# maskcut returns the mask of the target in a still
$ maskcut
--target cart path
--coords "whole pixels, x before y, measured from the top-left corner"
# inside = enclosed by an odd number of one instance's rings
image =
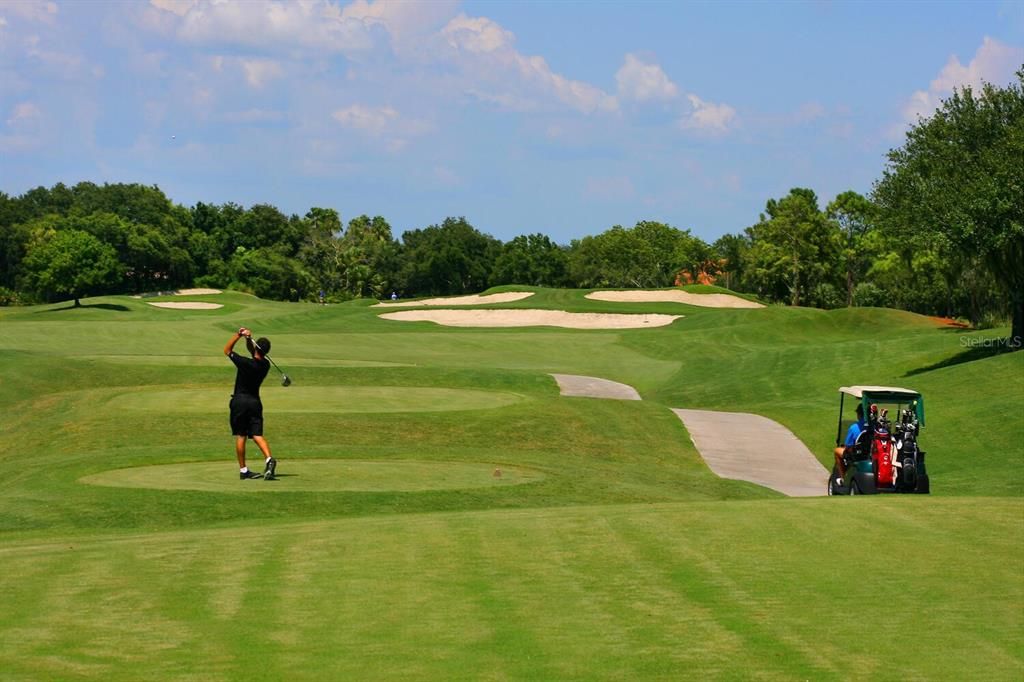
[[[586,397],[623,400],[642,400],[636,389],[626,384],[595,377],[563,374],[551,374],[559,385],[561,396]]]
[[[700,454],[714,473],[723,478],[743,480],[774,489],[791,497],[825,496],[828,472],[811,452],[792,432],[773,420],[755,414],[685,409],[672,409],[683,422]]]

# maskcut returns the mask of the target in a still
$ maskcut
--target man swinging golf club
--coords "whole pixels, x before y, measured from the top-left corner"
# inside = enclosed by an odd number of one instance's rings
[[[253,343],[251,331],[243,326],[226,344],[223,351],[236,367],[234,390],[230,403],[230,422],[235,441],[236,454],[242,480],[262,477],[246,468],[246,438],[251,438],[263,453],[265,460],[265,469],[262,476],[266,481],[275,479],[276,460],[272,457],[269,445],[263,436],[263,408],[258,389],[271,368],[267,356],[271,347],[270,341],[264,337]],[[251,358],[245,358],[235,353],[233,349],[238,340],[244,337]]]

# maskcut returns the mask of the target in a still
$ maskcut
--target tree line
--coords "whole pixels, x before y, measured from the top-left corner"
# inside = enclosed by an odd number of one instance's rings
[[[198,204],[189,208],[174,204],[157,186],[82,182],[70,187],[60,183],[50,188],[39,187],[15,197],[0,192],[0,296],[4,302],[38,302],[112,293],[138,293],[195,286],[239,289],[266,298],[282,300],[316,300],[321,292],[331,301],[388,296],[393,290],[403,296],[472,294],[502,283],[557,287],[663,287],[675,285],[680,277],[695,279],[710,271],[714,261],[712,247],[689,232],[659,222],[641,221],[631,228],[616,227],[562,246],[541,233],[521,235],[505,243],[479,230],[461,217],[449,217],[439,224],[406,231],[396,240],[386,218],[361,215],[344,222],[336,209],[315,207],[302,216],[285,214],[272,205]]]
[[[823,207],[812,188],[795,188],[783,197],[767,199],[764,212],[746,229],[709,244],[687,230],[651,220],[620,226],[561,245],[541,233],[523,234],[503,243],[457,216],[395,237],[384,217],[361,215],[344,222],[336,208],[313,207],[303,215],[286,215],[271,204],[177,206],[157,186],[82,183],[34,188],[17,197],[0,192],[0,304],[48,301],[111,293],[142,292],[198,286],[239,289],[270,299],[338,301],[366,297],[472,294],[502,283],[576,288],[665,287],[691,282],[710,282],[772,302],[820,307],[883,306],[970,320],[975,326],[1012,318],[1015,338],[1024,330],[1024,68],[1011,86],[958,90],[931,116],[912,127],[903,146],[890,152],[883,173],[868,197],[848,190]]]

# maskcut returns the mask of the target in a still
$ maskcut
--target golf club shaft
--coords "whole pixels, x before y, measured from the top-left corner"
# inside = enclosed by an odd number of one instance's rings
[[[251,353],[253,348],[258,348],[255,341],[253,341],[251,334],[250,336],[242,337],[246,339],[247,348]],[[287,377],[284,372],[280,369],[269,355],[269,353],[263,355],[272,365],[283,377]]]

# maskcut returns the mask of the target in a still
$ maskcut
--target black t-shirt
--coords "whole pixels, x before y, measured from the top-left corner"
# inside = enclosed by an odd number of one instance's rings
[[[265,359],[259,360],[243,357],[232,351],[228,356],[237,368],[234,390],[234,396],[247,395],[259,399],[259,392],[260,386],[269,371],[270,365],[269,361]]]

